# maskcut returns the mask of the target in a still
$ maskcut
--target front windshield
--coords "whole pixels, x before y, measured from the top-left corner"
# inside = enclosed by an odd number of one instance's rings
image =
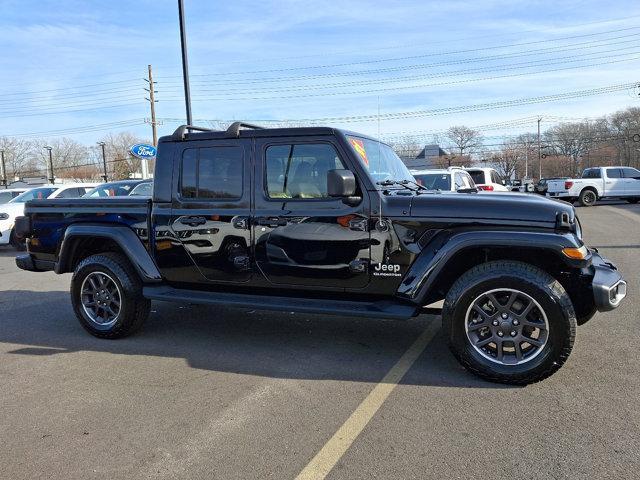
[[[449,191],[451,188],[451,176],[446,173],[431,173],[427,174],[414,174],[417,183],[421,185],[430,190],[438,190]]]
[[[137,186],[133,189],[129,195],[132,196],[151,196],[152,194],[152,183],[142,183]]]
[[[42,187],[40,188],[35,188],[19,195],[10,201],[9,203],[24,203],[30,200],[39,199],[45,199],[49,197],[53,192],[57,190],[57,187]]]
[[[395,181],[414,181],[413,177],[403,162],[389,146],[380,142],[364,138],[359,137],[347,136],[350,145],[367,170],[374,183],[390,180]]]

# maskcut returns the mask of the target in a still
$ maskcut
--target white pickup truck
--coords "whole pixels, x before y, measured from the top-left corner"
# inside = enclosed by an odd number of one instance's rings
[[[629,167],[595,167],[585,169],[580,179],[548,180],[548,187],[546,195],[553,198],[559,198],[571,202],[578,201],[581,206],[593,206],[597,200],[605,198],[622,198],[633,204],[640,201],[640,170]]]

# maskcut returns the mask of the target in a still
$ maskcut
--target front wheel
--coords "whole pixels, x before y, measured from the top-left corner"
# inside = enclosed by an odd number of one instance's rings
[[[468,271],[455,282],[446,297],[443,312],[443,326],[452,353],[466,369],[487,380],[500,383],[524,385],[539,381],[555,373],[564,363],[570,354],[575,337],[576,317],[570,298],[560,283],[545,272],[529,264],[511,261],[496,261],[482,264]]]
[[[635,204],[639,202],[640,200],[640,198],[635,198],[635,197],[633,198],[628,198],[627,201],[628,203]]]
[[[126,257],[116,253],[103,253],[88,257],[80,262],[74,272],[71,282],[71,299],[75,313],[81,325],[90,333],[96,337],[113,339],[127,336],[139,330],[150,313],[150,301],[142,296],[142,283]]]

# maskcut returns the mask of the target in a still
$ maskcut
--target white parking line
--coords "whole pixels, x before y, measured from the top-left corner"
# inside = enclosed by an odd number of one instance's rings
[[[420,355],[438,331],[440,322],[434,319],[385,376],[369,394],[315,456],[299,474],[297,480],[312,480],[324,479],[357,438]]]

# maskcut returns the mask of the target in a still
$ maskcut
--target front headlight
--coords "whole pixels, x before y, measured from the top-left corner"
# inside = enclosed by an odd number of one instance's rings
[[[9,215],[6,213],[0,213],[0,220],[5,220],[9,219]]]

